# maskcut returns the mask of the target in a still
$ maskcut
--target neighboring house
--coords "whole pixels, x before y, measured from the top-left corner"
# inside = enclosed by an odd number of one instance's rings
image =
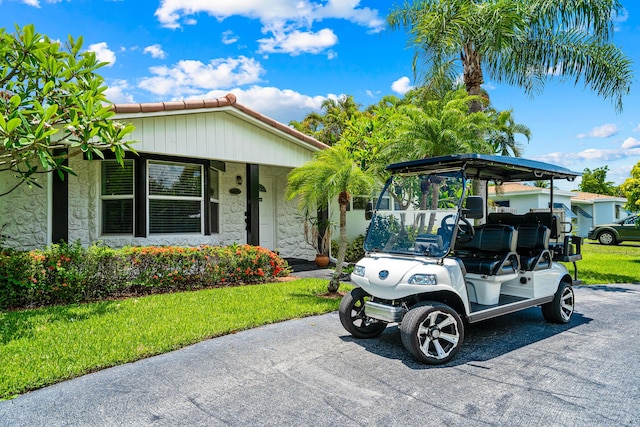
[[[615,222],[628,216],[629,212],[624,209],[627,199],[623,197],[610,196],[583,192],[575,192],[572,201],[572,208],[577,215],[577,224],[573,227],[576,234],[586,238],[590,228],[598,224],[605,224]]]
[[[114,247],[129,245],[227,245],[233,243],[259,245],[280,252],[281,256],[312,259],[316,253],[304,240],[303,225],[294,203],[286,202],[285,195],[288,171],[311,160],[316,151],[327,148],[325,144],[237,103],[233,94],[214,100],[192,100],[176,102],[114,105],[115,119],[131,122],[136,128],[130,137],[139,156],[127,154],[124,169],[113,159],[88,161],[80,155],[69,158],[69,165],[78,175],[59,180],[57,173],[43,175],[42,189],[23,185],[9,195],[0,198],[0,224],[3,234],[10,236],[5,245],[28,250],[58,241],[79,242],[85,245],[98,241]],[[10,173],[0,174],[0,193],[16,182]]]
[[[572,223],[572,233],[582,237],[586,237],[590,228],[596,224],[609,223],[627,216],[627,212],[623,209],[626,199],[621,197],[606,196],[595,194],[554,189],[554,210],[562,217],[562,221]],[[548,209],[550,190],[517,183],[504,183],[496,195],[495,186],[489,186],[489,199],[493,201],[496,207],[506,209],[517,214],[522,214],[534,209]]]

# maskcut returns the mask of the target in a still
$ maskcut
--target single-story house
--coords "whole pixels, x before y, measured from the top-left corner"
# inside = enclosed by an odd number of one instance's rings
[[[560,215],[563,222],[572,222],[572,233],[582,237],[586,237],[590,228],[597,224],[609,223],[627,216],[628,214],[623,207],[626,202],[626,198],[620,197],[606,196],[597,194],[554,189],[554,210]],[[489,186],[489,198],[493,203],[496,209],[521,214],[528,212],[533,209],[548,209],[550,189],[536,187],[519,183],[504,183],[497,192],[495,186]]]
[[[574,192],[572,199],[572,210],[577,214],[577,219],[574,230],[578,236],[586,237],[590,228],[598,224],[602,224],[611,223],[627,217],[630,213],[624,209],[627,199],[623,197],[611,196],[597,194],[584,192]]]
[[[57,174],[43,174],[42,188],[23,186],[0,199],[0,224],[2,233],[9,236],[5,246],[24,249],[41,247],[55,241],[80,242],[85,245],[100,241],[114,248],[129,245],[227,245],[233,243],[259,245],[279,252],[284,257],[313,259],[315,252],[305,241],[302,221],[294,204],[285,200],[287,173],[312,159],[315,152],[327,148],[325,144],[238,103],[233,94],[218,99],[114,105],[115,119],[133,123],[135,130],[130,136],[139,155],[127,154],[124,168],[113,159],[90,161],[80,155],[69,158],[69,166],[78,174],[61,180]],[[0,194],[16,183],[12,173],[0,173]]]

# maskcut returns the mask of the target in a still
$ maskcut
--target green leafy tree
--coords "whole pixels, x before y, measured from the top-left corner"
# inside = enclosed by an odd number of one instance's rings
[[[527,94],[533,95],[541,90],[547,81],[555,77],[581,83],[606,99],[611,99],[618,110],[622,110],[622,99],[629,91],[633,77],[631,61],[611,41],[613,34],[613,19],[623,9],[619,0],[584,0],[580,1],[548,0],[415,0],[393,8],[386,20],[392,29],[405,29],[410,35],[409,44],[415,46],[414,71],[422,70],[424,82],[455,81],[461,73],[468,94],[481,96],[485,73],[495,82],[513,85],[523,88]],[[482,103],[475,100],[470,111],[480,111]]]
[[[64,162],[71,156],[86,153],[88,158],[103,157],[102,150],[110,149],[121,163],[126,149],[133,150],[125,139],[133,129],[132,125],[111,121],[113,114],[104,93],[107,88],[102,77],[95,72],[106,63],[98,62],[93,52],[81,52],[82,38],[75,40],[70,36],[64,48],[59,42],[50,40],[47,36],[37,33],[32,25],[28,25],[10,34],[0,28],[0,171],[11,171],[18,179],[18,183],[0,196],[8,194],[24,182],[38,186],[36,175],[57,171],[62,178],[65,173],[74,173]]]
[[[605,195],[616,196],[620,194],[619,188],[611,181],[607,181],[606,178],[607,173],[609,170],[607,165],[594,169],[593,171],[586,167],[583,171],[581,183],[578,186],[578,191]]]
[[[640,211],[640,161],[632,169],[630,175],[620,187],[621,192],[627,199],[627,203],[625,207],[628,211],[636,212]]]
[[[318,152],[313,160],[291,171],[288,177],[287,198],[291,200],[298,198],[300,210],[308,212],[326,207],[329,201],[337,196],[339,207],[339,246],[336,269],[328,285],[328,291],[332,293],[337,292],[342,271],[347,247],[346,218],[347,207],[353,194],[366,194],[372,189],[373,181],[370,176],[365,173],[353,159],[350,152],[340,144],[325,150]]]
[[[321,107],[323,114],[315,112],[309,113],[301,122],[293,121],[290,123],[295,129],[311,136],[326,144],[331,146],[336,144],[340,141],[341,135],[348,126],[348,122],[361,113],[360,106],[351,95],[344,95],[337,99],[328,98],[323,101]]]

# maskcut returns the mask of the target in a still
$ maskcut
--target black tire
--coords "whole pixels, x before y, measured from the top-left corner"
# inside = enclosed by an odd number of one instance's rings
[[[617,244],[617,240],[615,234],[610,231],[606,230],[599,233],[598,238],[599,243],[603,245],[613,245]]]
[[[447,363],[457,354],[464,340],[464,324],[456,311],[447,305],[435,302],[412,308],[405,316],[400,326],[401,337],[404,347],[418,360],[424,363],[434,365]]]
[[[378,336],[383,332],[387,325],[385,322],[379,321],[366,317],[364,308],[369,296],[362,288],[355,288],[342,298],[339,308],[339,317],[344,328],[353,336],[357,338],[374,338]]]
[[[574,311],[575,305],[574,291],[571,285],[566,282],[561,282],[556,292],[552,301],[541,306],[542,313],[545,320],[551,323],[564,324],[569,322]]]

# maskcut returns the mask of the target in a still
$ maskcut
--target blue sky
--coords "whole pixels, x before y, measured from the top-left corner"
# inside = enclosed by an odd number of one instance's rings
[[[68,34],[84,37],[85,46],[110,64],[100,70],[110,88],[107,96],[114,102],[150,102],[194,98],[213,98],[232,92],[237,96],[238,102],[285,123],[301,119],[308,113],[319,108],[323,99],[350,93],[363,107],[376,102],[383,96],[404,93],[414,82],[411,66],[413,51],[407,48],[405,32],[387,30],[384,19],[392,2],[365,0],[143,0],[0,0],[0,26],[12,32],[15,25],[35,24],[37,30],[55,39],[66,40]],[[485,86],[496,109],[513,109],[516,120],[530,127],[533,135],[523,154],[527,157],[563,165],[577,171],[609,165],[608,178],[618,184],[628,177],[632,166],[640,160],[640,100],[637,78],[640,74],[640,4],[635,0],[621,0],[626,10],[616,19],[614,40],[634,62],[635,81],[631,92],[625,99],[623,113],[616,113],[613,104],[572,83],[554,82],[533,98],[527,97],[522,90],[486,80]]]

